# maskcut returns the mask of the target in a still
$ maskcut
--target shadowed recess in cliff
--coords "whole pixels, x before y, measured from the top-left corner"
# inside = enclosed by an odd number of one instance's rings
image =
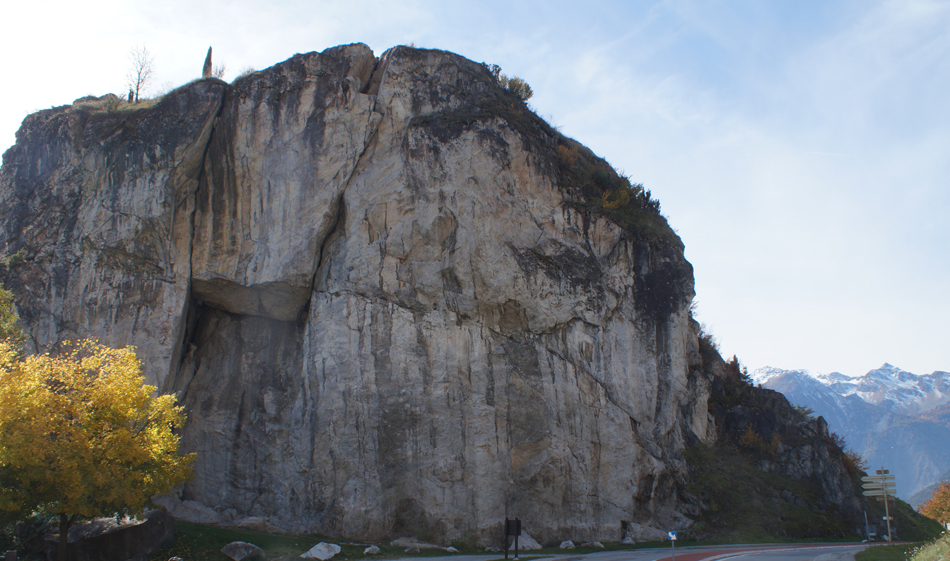
[[[270,459],[276,454],[285,459],[295,458],[306,466],[307,460],[294,447],[291,433],[302,423],[295,405],[304,389],[300,376],[301,360],[300,347],[305,326],[299,323],[283,322],[263,317],[234,315],[206,306],[197,306],[185,355],[171,391],[179,395],[190,420],[182,431],[182,450],[200,452],[195,467],[195,479],[186,486],[183,499],[195,499],[208,504],[227,504],[243,512],[250,512],[254,503],[276,495],[285,497],[287,512],[304,513],[308,506],[294,501],[293,480],[282,472],[289,464],[272,464]],[[232,489],[226,498],[207,495],[222,479],[229,481]]]

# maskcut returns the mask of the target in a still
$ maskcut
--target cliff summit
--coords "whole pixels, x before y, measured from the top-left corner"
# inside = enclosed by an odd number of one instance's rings
[[[582,146],[560,135],[499,84],[488,67],[448,52],[395,47],[377,58],[366,45],[354,44],[301,55],[227,84],[211,77],[177,88],[149,107],[103,111],[93,100],[39,112],[26,118],[0,169],[0,253],[26,255],[22,263],[1,271],[35,349],[85,335],[113,346],[136,345],[150,384],[179,395],[189,414],[182,447],[198,453],[193,481],[162,501],[178,516],[198,521],[374,539],[409,534],[490,543],[505,517],[520,517],[537,539],[619,540],[626,528],[687,528],[702,502],[689,493],[686,445],[717,440],[718,429],[708,406],[715,370],[701,352],[698,326],[689,313],[694,281],[681,242],[662,217],[656,201]],[[837,487],[846,501],[854,491]]]

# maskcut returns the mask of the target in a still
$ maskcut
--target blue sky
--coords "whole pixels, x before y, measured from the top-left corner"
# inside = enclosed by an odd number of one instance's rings
[[[215,62],[227,64],[229,81],[245,67],[265,68],[295,54],[352,42],[366,42],[377,53],[402,43],[454,51],[475,60],[495,63],[532,84],[535,111],[654,192],[684,242],[697,279],[698,316],[717,337],[725,354],[736,354],[748,367],[772,366],[859,375],[887,361],[918,374],[950,369],[950,251],[950,102],[950,1],[881,1],[597,1],[580,2],[524,1],[285,2],[173,0],[159,3],[116,1],[84,3],[36,0],[5,7],[0,27],[0,54],[7,82],[0,95],[0,150],[13,143],[15,130],[28,112],[69,102],[83,95],[126,92],[127,52],[144,43],[155,57],[154,93],[197,78],[208,46],[214,46]]]

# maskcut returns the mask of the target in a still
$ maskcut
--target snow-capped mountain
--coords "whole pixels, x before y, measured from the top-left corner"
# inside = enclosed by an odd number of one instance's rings
[[[897,476],[897,493],[904,499],[932,484],[950,469],[950,373],[939,371],[926,375],[915,375],[887,363],[859,377],[852,377],[836,372],[825,374],[801,370],[786,370],[768,367],[756,370],[751,375],[754,382],[783,393],[794,404],[809,407],[828,421],[830,429],[840,435],[867,460],[872,469],[884,466]]]
[[[872,370],[860,377],[850,377],[837,372],[826,374],[816,373],[805,370],[785,370],[767,367],[754,371],[751,376],[755,382],[771,388],[768,381],[791,373],[813,379],[830,389],[836,394],[842,396],[856,395],[866,402],[881,406],[890,411],[905,414],[916,414],[950,401],[950,372],[936,371],[927,375],[917,375],[886,363],[879,368]]]

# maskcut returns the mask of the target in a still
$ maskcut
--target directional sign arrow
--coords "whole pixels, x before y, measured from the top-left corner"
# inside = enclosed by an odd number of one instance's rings
[[[879,490],[866,490],[862,492],[864,496],[872,497],[876,497],[893,496],[893,493],[888,493],[885,496],[885,490],[881,489]]]
[[[866,476],[861,478],[862,481],[867,482],[881,482],[882,480],[887,481],[893,481],[896,477],[893,475],[875,475],[873,476]]]
[[[895,483],[891,482],[887,482],[883,483],[865,483],[861,486],[866,490],[883,489],[893,490],[896,488]]]

